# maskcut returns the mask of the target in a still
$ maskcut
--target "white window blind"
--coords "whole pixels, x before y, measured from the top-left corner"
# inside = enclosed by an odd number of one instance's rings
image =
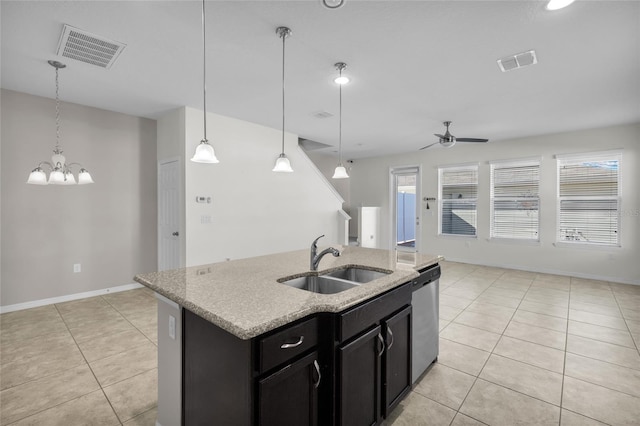
[[[440,217],[440,234],[451,235],[476,236],[477,216],[477,197],[478,165],[473,166],[453,167],[444,167],[439,169]]]
[[[540,161],[525,161],[491,163],[491,220],[490,229],[492,238],[498,238],[532,240],[539,241],[539,201]]]
[[[619,216],[620,194],[619,182],[621,153],[595,153],[588,155],[558,157],[558,229],[557,240],[561,242],[615,246],[619,246]]]

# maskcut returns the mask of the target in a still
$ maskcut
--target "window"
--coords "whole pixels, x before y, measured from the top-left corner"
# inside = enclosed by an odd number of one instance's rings
[[[557,238],[558,242],[614,246],[619,246],[619,219],[620,191],[619,182],[621,153],[617,152],[585,154],[578,156],[557,156],[558,174],[558,227]]]
[[[539,241],[539,174],[540,164],[539,160],[525,160],[527,161],[497,162],[491,164],[491,238],[517,239]]]
[[[440,234],[449,235],[476,236],[477,214],[477,197],[478,165],[471,166],[443,167],[439,169],[440,226]]]

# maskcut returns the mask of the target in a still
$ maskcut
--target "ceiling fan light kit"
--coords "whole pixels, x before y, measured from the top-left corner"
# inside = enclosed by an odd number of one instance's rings
[[[444,147],[447,148],[454,146],[458,142],[463,142],[484,143],[488,142],[488,139],[478,138],[457,138],[449,132],[449,127],[452,122],[450,121],[444,121],[443,123],[446,127],[446,131],[444,135],[440,134],[433,134],[439,138],[438,142],[433,143],[423,147],[419,150],[423,150],[435,145],[439,144]]]

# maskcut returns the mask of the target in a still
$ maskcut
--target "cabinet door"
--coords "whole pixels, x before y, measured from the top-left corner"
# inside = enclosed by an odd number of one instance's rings
[[[400,401],[411,389],[411,328],[412,324],[411,317],[412,312],[411,305],[407,307],[382,322],[382,326],[385,337],[386,347],[383,357],[383,373],[384,377],[383,392],[384,397],[383,404],[384,417],[387,417]]]
[[[317,425],[318,388],[321,380],[317,351],[260,380],[258,384],[258,417],[260,426],[294,426]]]
[[[339,382],[337,390],[338,412],[339,425],[343,426],[358,425],[375,425],[381,418],[381,356],[384,349],[384,341],[381,334],[381,326],[376,326],[349,343],[338,348]]]

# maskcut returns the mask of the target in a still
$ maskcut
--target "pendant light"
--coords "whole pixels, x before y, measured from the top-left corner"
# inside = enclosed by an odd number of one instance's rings
[[[281,39],[282,37],[282,151],[278,158],[272,171],[277,172],[293,172],[289,159],[286,156],[284,151],[285,131],[285,39],[293,33],[288,27],[277,27],[276,32]]]
[[[27,184],[46,185],[50,184],[59,185],[89,184],[94,183],[89,172],[78,163],[67,163],[59,142],[60,114],[59,87],[59,69],[64,69],[66,65],[57,61],[50,60],[48,63],[55,68],[55,79],[56,89],[55,93],[56,99],[56,144],[54,149],[51,163],[47,161],[42,162],[30,173]],[[72,166],[79,166],[79,171],[77,183],[71,170]],[[48,179],[42,166],[46,166],[52,170]]]
[[[207,163],[209,164],[220,163],[216,156],[213,148],[208,141],[206,132],[207,128],[206,125],[207,121],[206,104],[206,27],[205,4],[205,0],[202,0],[202,31],[203,53],[203,119],[204,123],[203,130],[204,136],[200,143],[196,148],[194,155],[191,159],[191,161],[199,163]]]
[[[342,71],[348,66],[344,63],[340,62],[335,64],[336,69],[338,69],[340,75],[334,80],[339,86],[339,161],[334,173],[332,177],[334,179],[339,179],[350,178],[342,162],[342,85],[348,83],[349,79],[346,77],[342,76]]]

